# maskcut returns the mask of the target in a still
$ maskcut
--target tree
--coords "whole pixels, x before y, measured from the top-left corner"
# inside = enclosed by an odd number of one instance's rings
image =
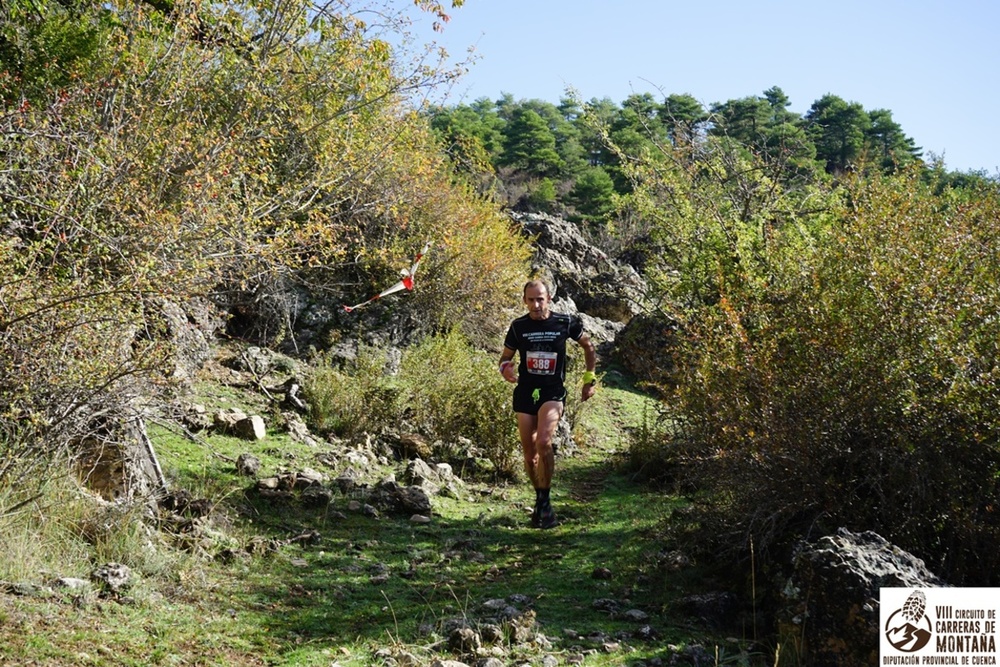
[[[667,135],[675,145],[691,145],[699,135],[709,118],[702,104],[689,94],[677,95],[672,93],[665,100],[657,112],[658,117],[667,130]]]
[[[772,126],[773,108],[766,99],[751,96],[712,105],[711,110],[713,124],[709,134],[716,136],[726,136],[747,146],[763,145],[766,141],[768,129]]]
[[[591,222],[604,221],[614,210],[616,192],[614,182],[610,175],[601,167],[589,167],[578,177],[568,196],[568,201],[579,213],[584,220]]]
[[[589,164],[593,166],[609,166],[617,163],[617,158],[607,146],[600,133],[593,128],[597,126],[610,126],[614,119],[618,114],[618,107],[609,97],[599,99],[593,98],[584,105],[582,114],[576,121],[576,125],[580,128],[582,144],[588,157]]]
[[[534,110],[527,108],[517,108],[513,112],[507,128],[505,146],[501,164],[521,170],[533,176],[559,176],[566,164],[556,149],[556,138],[542,117]]]
[[[921,149],[915,146],[914,140],[904,134],[900,125],[893,120],[891,112],[884,109],[877,109],[869,112],[870,126],[866,133],[866,142],[872,152],[872,158],[877,160],[884,171],[891,172],[909,165],[921,158]]]
[[[775,86],[764,91],[764,98],[772,108],[771,125],[778,125],[786,123],[793,124],[801,124],[802,119],[796,114],[786,109],[791,103],[788,97],[781,88]]]
[[[470,314],[468,328],[486,332],[505,296],[497,293],[495,278],[513,286],[522,272],[525,249],[498,210],[458,183],[423,118],[407,105],[408,93],[452,78],[453,72],[425,68],[402,76],[386,41],[370,38],[347,4],[320,10],[306,0],[286,0],[280,3],[201,4],[198,15],[162,12],[148,3],[79,3],[79,26],[102,26],[102,38],[59,60],[72,76],[45,74],[28,55],[41,44],[57,43],[31,32],[46,22],[29,11],[0,28],[5,39],[3,92],[18,99],[0,119],[0,305],[0,448],[22,444],[29,456],[1,456],[0,479],[17,466],[44,465],[82,436],[106,431],[110,422],[129,418],[137,400],[170,383],[166,306],[199,297],[252,314],[246,334],[269,344],[296,344],[289,331],[298,295],[311,292],[339,302],[345,286],[379,284],[430,239],[444,269],[427,268],[424,295],[450,294],[424,303],[418,314],[436,327],[446,301]],[[205,26],[212,25],[227,39],[206,40]],[[34,0],[25,6],[59,9]]]
[[[817,158],[825,163],[827,172],[833,174],[841,174],[849,170],[862,155],[868,130],[871,124],[870,118],[859,103],[849,103],[834,95],[828,94],[813,103],[805,117],[807,124],[807,133],[816,145]]]
[[[557,176],[561,179],[571,178],[575,174],[580,172],[586,164],[585,150],[580,142],[580,133],[578,127],[566,117],[564,110],[565,106],[565,100],[562,108],[541,100],[534,99],[523,101],[519,103],[520,108],[533,110],[542,118],[553,135],[556,142],[555,146],[563,165],[561,171]]]

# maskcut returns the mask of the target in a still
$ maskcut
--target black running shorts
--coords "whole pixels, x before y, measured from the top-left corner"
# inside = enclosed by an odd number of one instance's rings
[[[513,408],[515,412],[536,415],[544,402],[555,401],[565,403],[566,395],[566,388],[562,385],[556,385],[538,388],[518,384],[515,388],[513,394]]]

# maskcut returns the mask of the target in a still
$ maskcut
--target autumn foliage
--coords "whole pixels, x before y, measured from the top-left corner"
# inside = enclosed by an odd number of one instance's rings
[[[408,96],[455,76],[435,62],[404,70],[392,45],[358,18],[350,2],[316,6],[304,1],[98,3],[14,2],[2,9],[0,97],[0,268],[0,444],[16,454],[0,472],[0,483],[23,476],[79,435],[135,410],[170,378],[162,303],[205,297],[228,309],[238,304],[253,314],[265,340],[281,340],[284,296],[296,289],[340,305],[394,274],[427,242],[435,244],[424,273],[419,315],[432,324],[478,331],[513,299],[526,251],[494,206],[481,201],[458,182]],[[438,3],[422,3],[440,19],[447,17]]]

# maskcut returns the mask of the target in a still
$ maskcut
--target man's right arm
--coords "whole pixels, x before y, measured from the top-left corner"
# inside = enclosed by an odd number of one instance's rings
[[[501,355],[499,363],[499,369],[501,374],[507,382],[516,383],[517,381],[516,363],[512,360],[516,351],[505,346]]]

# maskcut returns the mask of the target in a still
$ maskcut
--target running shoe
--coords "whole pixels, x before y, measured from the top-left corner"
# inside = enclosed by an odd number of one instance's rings
[[[558,526],[558,521],[556,515],[550,503],[548,503],[540,508],[539,517],[539,527],[543,529],[548,529]]]

